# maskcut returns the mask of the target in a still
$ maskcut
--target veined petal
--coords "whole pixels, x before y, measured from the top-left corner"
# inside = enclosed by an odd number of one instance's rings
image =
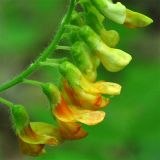
[[[72,110],[75,120],[88,125],[94,125],[100,123],[102,120],[103,122],[103,120],[105,116],[105,112],[101,111],[96,111],[81,109],[75,106],[70,106],[71,111]]]
[[[100,81],[101,82],[92,83],[86,87],[83,88],[86,92],[95,94],[96,93],[104,94],[113,95],[119,95],[121,91],[121,86],[118,84],[110,82],[106,82]]]
[[[62,97],[62,100],[60,104],[53,110],[53,114],[55,115],[57,119],[63,122],[79,122],[89,125],[94,125],[99,123],[103,120],[105,116],[105,112],[101,111],[94,111],[90,110],[82,109],[82,107],[79,107],[71,105],[67,105],[64,99]]]
[[[59,125],[60,125],[60,129],[62,138],[69,140],[79,139],[83,138],[87,136],[87,132],[82,128],[80,124],[70,122],[69,124],[69,122],[67,123],[61,122],[63,121],[58,121]]]

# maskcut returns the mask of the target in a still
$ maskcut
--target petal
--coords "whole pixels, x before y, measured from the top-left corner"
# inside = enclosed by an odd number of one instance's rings
[[[66,108],[67,108],[72,112],[70,113],[72,114],[68,115],[63,112],[63,114],[62,114],[58,112],[56,111],[58,110],[54,110],[54,114],[58,120],[65,122],[78,122],[76,121],[89,125],[94,125],[99,123],[103,120],[105,116],[105,112],[101,111],[96,111],[81,109],[75,106],[66,106]]]
[[[87,87],[83,89],[87,92],[91,93],[95,94],[93,93],[98,93],[112,95],[119,95],[121,90],[121,86],[118,84],[110,82],[104,82],[100,81],[102,82],[97,82],[90,85],[91,86],[87,88]]]
[[[73,122],[74,120],[73,114],[69,107],[67,105],[64,99],[63,100],[63,96],[61,99],[61,103],[57,105],[55,109],[53,109],[53,113],[56,117],[58,119],[65,122],[67,121],[68,122]]]
[[[109,100],[108,98],[104,98],[99,94],[93,94],[85,92],[84,89],[81,88],[74,90],[69,86],[67,81],[65,81],[64,85],[64,89],[66,92],[66,93],[70,99],[73,105],[77,106],[81,106],[84,109],[96,110],[103,107],[107,106],[109,104]],[[88,83],[88,81],[84,79],[82,81],[81,79],[82,85],[85,88],[89,87],[88,88],[90,87],[90,83]]]
[[[114,3],[110,0],[91,0],[92,2],[100,13],[104,15],[106,17],[115,22],[119,24],[123,24],[125,20],[126,14],[126,7],[122,4],[120,2]]]
[[[125,26],[128,26],[126,27],[130,28],[145,27],[151,24],[152,22],[153,24],[153,20],[150,18],[140,13],[132,11],[132,10],[127,9],[126,12],[127,16],[126,17],[125,24],[124,22]]]
[[[82,128],[80,124],[74,123],[70,122],[72,123],[65,123],[61,121],[58,121],[58,122],[60,126],[61,134],[62,138],[69,140],[80,139],[86,136],[87,136],[87,132]]]
[[[19,138],[19,143],[21,152],[24,154],[31,156],[38,156],[44,153],[45,153],[44,146],[44,144],[32,144],[26,143],[20,139]]]
[[[103,122],[103,120],[105,116],[105,112],[101,111],[100,111],[84,110],[74,106],[70,106],[71,109],[74,115],[74,118],[75,120],[88,125],[94,125],[100,123],[102,120]]]
[[[32,144],[42,144],[57,145],[59,142],[58,130],[51,125],[45,123],[37,122],[32,122],[34,123],[30,123],[30,125],[26,128],[25,128],[23,132],[21,132],[18,134],[21,140],[27,143]]]

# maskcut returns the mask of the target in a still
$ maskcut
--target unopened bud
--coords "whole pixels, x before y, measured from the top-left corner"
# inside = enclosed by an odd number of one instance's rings
[[[126,18],[126,7],[119,2],[115,3],[114,3],[110,0],[91,0],[91,1],[99,11],[101,13],[106,17],[115,22],[121,24],[123,24]]]
[[[124,22],[124,24],[129,28],[131,28],[144,27],[152,23],[153,21],[152,19],[140,13],[132,11],[128,9],[126,11],[127,16],[126,14],[125,24]]]
[[[80,34],[82,37],[91,48],[95,51],[97,55],[100,59],[102,63],[106,69],[112,72],[116,72],[121,70],[127,65],[128,65],[132,58],[130,55],[125,52],[121,50],[108,47],[94,31],[88,26],[85,26],[80,29]]]

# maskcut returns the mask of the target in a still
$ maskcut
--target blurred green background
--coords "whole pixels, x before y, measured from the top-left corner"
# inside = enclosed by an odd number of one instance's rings
[[[107,109],[106,107],[107,117],[101,124],[91,127],[84,126],[89,133],[87,138],[76,141],[69,141],[60,146],[51,148],[47,148],[47,154],[35,158],[24,156],[19,152],[17,139],[11,127],[10,117],[7,109],[0,103],[0,160],[60,160],[160,160],[160,29],[159,13],[160,7],[159,0],[147,0],[143,1],[125,0],[122,2],[130,8],[141,12],[153,18],[155,22],[149,27],[142,29],[134,29],[130,30],[122,26],[107,22],[107,29],[113,28],[119,31],[121,38],[118,47],[132,54],[133,60],[131,64],[125,69],[118,73],[109,73],[101,66],[99,69],[99,79],[111,81],[119,83],[123,86],[122,94],[112,99],[112,102]],[[30,64],[48,44],[55,33],[57,27],[67,8],[68,0],[0,0],[0,84],[18,74]],[[20,103],[26,106],[29,113],[33,121],[43,121],[52,123],[52,119],[46,98],[42,93],[40,89],[32,86],[20,84],[2,93],[2,96],[16,103]],[[42,80],[46,82],[50,81],[58,83],[58,70],[45,67],[33,74],[30,78]],[[60,52],[55,55],[63,54]]]

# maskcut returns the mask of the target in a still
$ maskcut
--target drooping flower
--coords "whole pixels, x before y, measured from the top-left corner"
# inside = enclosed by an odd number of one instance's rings
[[[66,91],[66,97],[69,96],[68,99],[70,99],[71,102],[76,105],[81,106],[86,109],[95,110],[107,106],[109,102],[109,98],[103,97],[102,93],[103,94],[110,95],[117,95],[120,93],[121,87],[120,85],[113,83],[104,82],[100,82],[94,83],[90,82],[86,79],[84,77],[77,67],[72,64],[69,62],[65,62],[60,65],[60,72],[61,72],[65,79],[64,84],[64,94]]]
[[[12,109],[11,112],[13,125],[16,131],[16,133],[19,139],[20,148],[23,153],[28,155],[35,156],[42,154],[45,152],[44,148],[46,144],[49,145],[53,146],[57,145],[62,142],[62,141],[60,137],[60,132],[58,128],[46,123],[40,122],[30,122],[29,119],[28,115],[23,106],[19,105],[15,105]]]
[[[46,95],[48,96],[50,94],[51,97],[52,95],[51,103],[50,101],[51,105],[52,112],[56,119],[59,121],[66,123],[71,123],[80,122],[89,125],[94,125],[99,123],[103,120],[105,116],[105,112],[101,111],[95,111],[87,109],[85,109],[85,107],[80,106],[76,105],[70,101],[70,102],[67,100],[65,95],[61,92],[60,91],[55,85],[51,84],[46,84],[49,86],[44,86],[48,93],[50,93]],[[69,99],[71,98],[69,97],[68,97]],[[59,96],[54,96],[57,95]],[[68,96],[70,96],[69,94]],[[45,92],[46,94],[46,91]]]
[[[108,47],[102,40],[90,27],[86,25],[80,28],[80,34],[81,36],[88,45],[94,50],[96,54],[100,59],[105,68],[111,72],[117,72],[121,70],[129,64],[132,58],[129,54],[119,49],[113,48]]]
[[[112,0],[91,0],[91,1],[94,5],[100,12],[102,14],[106,17],[117,23],[121,24],[125,24],[127,27],[131,28],[144,27],[152,23],[153,21],[152,19],[140,13],[132,11],[126,8],[123,4],[119,2],[115,3],[112,2]]]
[[[114,30],[106,30],[106,29],[103,24],[103,22],[99,22],[98,17],[91,11],[86,12],[88,13],[85,13],[81,12],[83,13],[74,12],[72,19],[72,24],[80,26],[87,25],[89,25],[98,35],[99,33],[99,35],[104,42],[106,44],[110,47],[115,47],[118,43],[120,39],[118,32]]]

